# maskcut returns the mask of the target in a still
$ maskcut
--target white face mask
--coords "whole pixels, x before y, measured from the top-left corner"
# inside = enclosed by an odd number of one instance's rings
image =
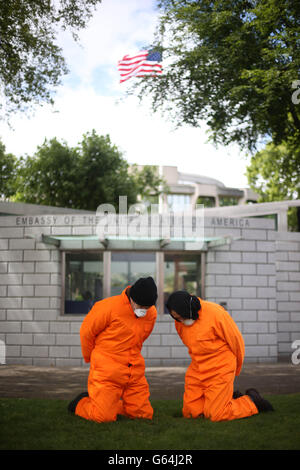
[[[140,318],[145,316],[147,312],[147,309],[137,308],[133,310],[135,311],[134,312],[137,317]]]
[[[182,320],[182,323],[186,326],[190,326],[194,324],[195,320],[191,319],[186,319]]]

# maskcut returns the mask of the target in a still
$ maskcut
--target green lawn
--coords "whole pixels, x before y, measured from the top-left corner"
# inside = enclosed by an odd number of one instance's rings
[[[169,400],[153,401],[154,417],[152,421],[121,418],[115,423],[97,423],[88,421],[68,413],[66,409],[68,402],[63,400],[13,399],[0,399],[0,450],[15,450],[82,450],[86,449],[99,450],[179,450],[212,449],[269,450],[300,450],[300,394],[292,395],[276,395],[267,397],[275,408],[274,412],[264,413],[240,420],[214,423],[203,419],[190,420],[179,417],[182,404],[181,400]]]

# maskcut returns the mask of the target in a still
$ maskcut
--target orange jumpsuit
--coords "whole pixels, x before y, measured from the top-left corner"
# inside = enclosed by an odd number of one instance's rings
[[[90,370],[88,380],[88,397],[81,398],[76,407],[75,414],[89,420],[100,422],[116,421],[117,414],[124,414],[129,417],[152,419],[153,409],[149,400],[149,388],[145,375],[145,361],[141,354],[142,345],[153,329],[157,314],[155,306],[149,308],[145,317],[137,318],[133,311],[125,289],[122,294],[102,300],[96,303],[83,321],[80,331],[82,353],[86,363],[90,362]]]
[[[232,399],[234,378],[240,374],[244,357],[244,342],[241,334],[237,326],[229,314],[220,305],[199,299],[202,307],[199,311],[199,317],[192,326],[185,326],[182,322],[175,321],[176,329],[183,342],[187,346],[192,360],[187,370],[185,378],[185,388],[183,400],[183,416],[189,418],[195,418],[201,415],[213,421],[232,420],[247,417],[259,412],[249,396],[245,395],[236,399]]]

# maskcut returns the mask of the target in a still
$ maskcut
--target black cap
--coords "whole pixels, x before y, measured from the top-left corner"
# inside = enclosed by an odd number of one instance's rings
[[[177,291],[171,294],[168,299],[166,305],[169,311],[173,310],[179,315],[183,318],[195,319],[195,320],[199,318],[198,312],[201,308],[201,304],[197,296],[191,295],[186,291],[182,290],[183,291]]]
[[[155,283],[152,277],[145,278],[140,278],[134,283],[130,289],[130,296],[133,301],[137,304],[141,306],[151,306],[155,304],[157,299],[157,288]]]

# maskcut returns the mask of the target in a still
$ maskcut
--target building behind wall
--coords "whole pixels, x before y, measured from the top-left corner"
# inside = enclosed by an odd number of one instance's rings
[[[291,357],[293,340],[300,339],[300,234],[277,230],[273,219],[234,214],[230,215],[207,209],[204,214],[204,243],[183,238],[171,240],[119,239],[100,240],[96,234],[97,215],[85,212],[10,203],[2,203],[2,216],[0,222],[0,339],[5,347],[6,363],[63,366],[83,366],[79,336],[81,322],[94,301],[118,293],[140,276],[152,275],[157,282],[159,294],[157,307],[159,314],[153,332],[144,344],[143,352],[147,365],[180,365],[189,363],[189,357],[175,330],[173,320],[165,314],[164,303],[169,293],[177,289],[186,289],[206,299],[223,305],[236,321],[244,337],[246,346],[245,362],[274,362]],[[271,207],[282,214],[282,203]],[[256,204],[258,209],[263,205]]]
[[[234,205],[241,205],[247,203],[256,203],[258,199],[258,195],[249,188],[233,188],[227,187],[220,181],[206,176],[190,174],[180,172],[176,166],[154,166],[155,171],[164,179],[169,191],[161,195],[159,202],[162,211],[172,209],[179,210],[183,207],[189,204],[193,207],[197,204],[203,204],[207,207],[220,207]],[[138,166],[140,170],[144,166]]]

